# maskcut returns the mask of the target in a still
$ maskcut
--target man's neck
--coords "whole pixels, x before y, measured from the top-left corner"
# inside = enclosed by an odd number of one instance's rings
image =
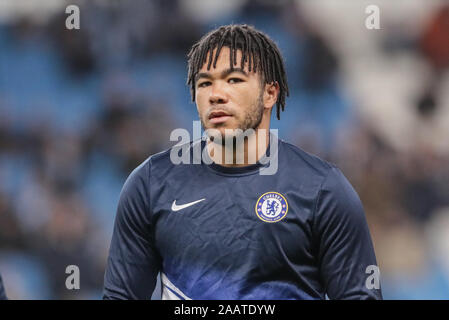
[[[269,130],[265,129],[257,129],[245,138],[242,137],[232,138],[226,141],[224,145],[215,143],[208,139],[207,144],[208,153],[211,159],[217,164],[227,167],[241,167],[251,165],[257,163],[266,153],[269,143],[270,136],[269,134]]]

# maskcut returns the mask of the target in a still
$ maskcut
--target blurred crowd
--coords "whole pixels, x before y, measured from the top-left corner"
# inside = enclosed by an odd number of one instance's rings
[[[358,192],[364,205],[380,268],[384,297],[388,299],[449,299],[449,55],[449,6],[442,1],[402,1],[403,9],[380,0],[382,29],[370,31],[364,27],[365,6],[377,2],[349,1],[342,6],[330,1],[264,1],[135,0],[131,1],[72,1],[80,6],[81,27],[78,31],[65,29],[65,6],[54,7],[43,19],[15,10],[11,16],[0,15],[0,271],[10,299],[100,299],[105,265],[120,190],[129,173],[149,156],[173,145],[169,138],[172,129],[183,127],[189,130],[198,116],[186,85],[186,55],[193,42],[210,29],[231,22],[252,24],[270,35],[278,44],[285,58],[291,95],[279,122],[273,118],[271,127],[279,129],[280,137],[339,166]],[[80,267],[81,289],[70,291],[65,286],[67,265]]]

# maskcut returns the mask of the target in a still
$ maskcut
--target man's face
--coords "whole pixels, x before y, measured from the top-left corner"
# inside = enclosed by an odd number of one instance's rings
[[[244,131],[248,129],[257,129],[262,119],[264,109],[263,98],[263,91],[261,85],[261,79],[259,73],[249,72],[246,63],[243,69],[240,68],[241,50],[237,51],[236,59],[237,63],[234,67],[234,71],[230,71],[230,49],[227,47],[223,47],[217,60],[216,69],[212,64],[210,70],[207,70],[208,58],[198,73],[195,85],[196,93],[195,98],[200,119],[204,129],[218,129],[223,137],[225,137],[225,129],[240,129]]]

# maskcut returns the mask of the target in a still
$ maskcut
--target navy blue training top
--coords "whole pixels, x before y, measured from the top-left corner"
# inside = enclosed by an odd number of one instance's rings
[[[159,271],[162,279],[162,299],[325,299],[325,294],[330,299],[382,299],[381,289],[367,285],[369,274],[366,269],[377,264],[373,247],[362,204],[353,188],[338,168],[276,137],[278,143],[278,171],[273,175],[259,174],[267,165],[260,162],[244,167],[226,167],[215,164],[173,164],[170,158],[170,149],[151,156],[130,174],[121,192],[104,280],[104,299],[149,299],[153,292]],[[188,144],[191,154],[195,143],[205,146],[204,140]]]
[[[1,274],[0,277],[0,300],[7,300],[6,292],[5,291],[3,284]]]

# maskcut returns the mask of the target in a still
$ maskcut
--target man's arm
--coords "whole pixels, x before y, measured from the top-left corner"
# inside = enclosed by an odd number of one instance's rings
[[[322,282],[327,294],[330,299],[382,299],[381,288],[375,284],[380,284],[380,280],[376,282],[369,279],[372,270],[377,267],[375,254],[363,208],[358,195],[339,169],[332,167],[321,188],[317,203],[314,221],[314,231],[318,241],[318,260]],[[375,266],[369,268],[370,273],[366,273],[368,266]]]
[[[3,284],[1,274],[0,277],[0,300],[7,300],[6,292],[5,291]]]
[[[121,192],[115,220],[114,228],[104,280],[104,286],[103,299],[150,299],[154,289],[161,259],[154,245],[154,234],[151,219],[149,191],[149,159],[132,172],[125,183]]]

